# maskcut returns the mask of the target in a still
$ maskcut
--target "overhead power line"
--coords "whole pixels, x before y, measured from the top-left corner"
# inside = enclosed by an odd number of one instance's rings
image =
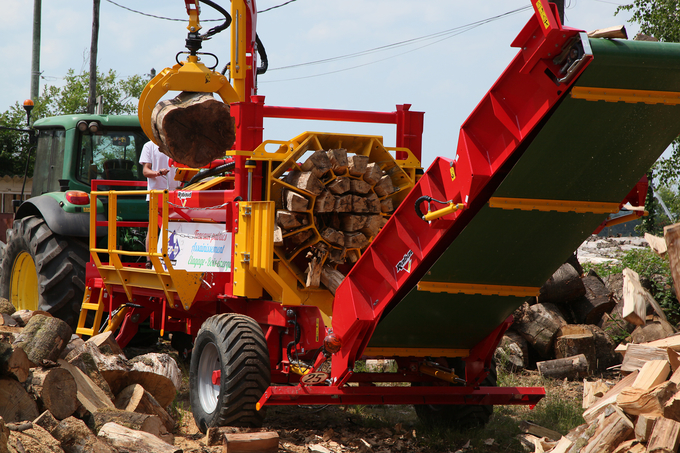
[[[186,22],[188,19],[181,19],[173,18],[162,16],[155,15],[136,10],[117,3],[112,0],[105,0],[108,2],[118,7],[134,13],[149,17],[164,20]],[[289,0],[284,3],[257,12],[262,13],[275,9],[279,8],[293,2],[298,0]],[[201,19],[201,22],[213,22],[224,21],[224,19]]]
[[[437,39],[434,41],[404,52],[369,62],[349,67],[317,74],[278,80],[260,80],[259,83],[272,83],[304,79],[322,76],[350,70],[374,64],[404,55],[438,43],[471,30],[480,26],[527,10],[533,8],[530,6],[526,6],[481,20],[459,26],[443,31],[381,46],[353,53],[330,58],[276,68],[270,68],[269,71],[288,69],[321,64],[368,55],[374,53],[390,50],[424,41]]]

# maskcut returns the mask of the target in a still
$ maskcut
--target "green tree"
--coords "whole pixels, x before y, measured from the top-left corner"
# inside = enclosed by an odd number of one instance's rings
[[[64,78],[65,82],[63,88],[52,85],[46,85],[40,97],[35,103],[31,116],[33,121],[41,118],[66,114],[86,113],[87,109],[89,73],[77,74],[70,68]],[[103,113],[112,115],[137,114],[137,102],[145,85],[149,81],[148,76],[134,75],[123,79],[119,78],[114,70],[110,70],[106,73],[97,73],[97,95],[104,96]],[[29,145],[29,139],[28,134],[14,131],[0,131],[0,176],[5,175],[23,174]],[[0,126],[15,128],[26,128],[26,115],[23,106],[17,103],[6,111],[0,114]],[[32,174],[32,161],[29,167],[29,175]]]

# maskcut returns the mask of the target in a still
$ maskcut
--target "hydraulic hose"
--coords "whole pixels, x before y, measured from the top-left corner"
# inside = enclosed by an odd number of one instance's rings
[[[235,162],[232,161],[211,169],[208,169],[200,172],[195,175],[188,181],[186,185],[188,186],[208,177],[214,176],[225,172],[231,170],[235,167]]]

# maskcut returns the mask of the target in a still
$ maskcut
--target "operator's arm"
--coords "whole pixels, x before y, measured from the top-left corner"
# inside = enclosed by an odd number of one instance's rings
[[[152,170],[152,164],[150,163],[143,163],[143,175],[147,178],[155,178],[157,177],[166,175],[169,171],[169,169],[165,168],[158,170],[159,171]]]

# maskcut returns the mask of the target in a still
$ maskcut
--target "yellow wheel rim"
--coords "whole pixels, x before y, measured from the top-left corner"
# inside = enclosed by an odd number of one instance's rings
[[[27,252],[24,251],[19,253],[14,262],[12,269],[10,291],[10,300],[15,307],[19,310],[25,309],[32,310],[38,310],[39,299],[37,271],[32,256]]]

